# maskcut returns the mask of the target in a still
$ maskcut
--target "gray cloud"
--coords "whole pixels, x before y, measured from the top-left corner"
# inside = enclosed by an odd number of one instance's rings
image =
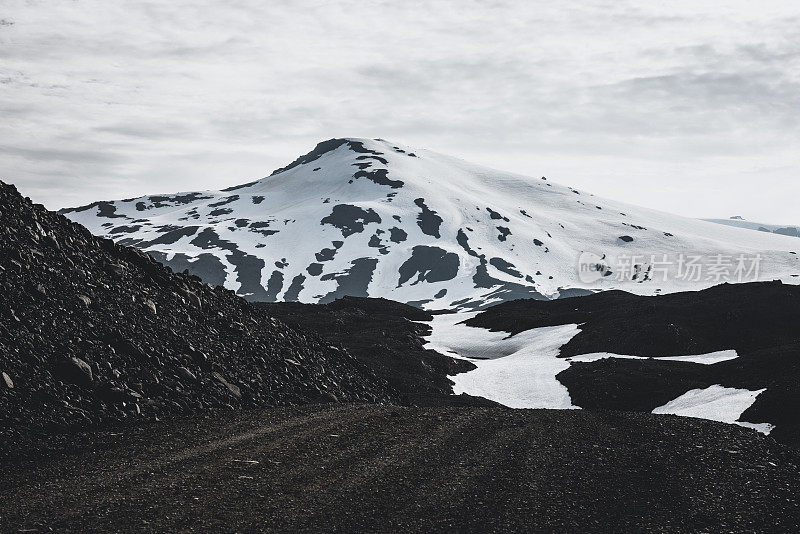
[[[4,146],[0,146],[0,154],[12,156],[17,156],[30,161],[37,162],[64,162],[106,163],[119,162],[123,156],[98,151],[80,150],[68,150],[44,148],[31,148]]]
[[[708,4],[681,0],[665,4],[592,0],[571,3],[455,0],[424,2],[324,3],[308,0],[261,2],[256,0],[145,2],[85,0],[57,4],[34,0],[11,0],[5,4],[0,33],[0,174],[49,207],[163,191],[225,187],[264,175],[331,136],[382,137],[446,152],[495,167],[553,179],[606,196],[692,216],[726,216],[734,213],[771,222],[798,223],[794,199],[800,194],[800,8],[784,2]]]

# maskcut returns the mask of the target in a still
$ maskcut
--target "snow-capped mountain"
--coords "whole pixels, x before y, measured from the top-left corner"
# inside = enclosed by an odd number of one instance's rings
[[[331,139],[265,178],[224,190],[155,195],[117,201],[103,201],[61,212],[97,234],[144,249],[175,270],[189,269],[211,284],[221,284],[252,300],[326,302],[343,295],[382,297],[432,308],[475,308],[519,297],[551,298],[593,290],[619,288],[644,295],[710,286],[722,282],[773,278],[798,283],[800,241],[786,236],[751,232],[610,201],[542,178],[533,178],[489,169],[430,151],[414,149],[384,140]]]

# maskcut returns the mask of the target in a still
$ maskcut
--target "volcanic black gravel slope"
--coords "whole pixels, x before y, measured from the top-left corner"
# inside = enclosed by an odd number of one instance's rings
[[[140,251],[92,236],[87,229],[20,196],[14,187],[0,182],[0,437],[0,454],[15,454],[11,444],[31,435],[107,422],[150,420],[168,415],[247,406],[269,406],[300,403],[341,401],[390,402],[396,400],[395,391],[345,351],[328,345],[315,335],[291,328],[223,288],[207,286],[196,277],[173,272]]]
[[[121,433],[99,432],[76,436],[62,446],[62,453],[0,468],[0,531],[12,532],[29,529],[63,532],[116,531],[177,532],[521,532],[542,531],[595,532],[688,531],[711,532],[796,532],[800,526],[800,453],[746,429],[697,419],[639,414],[485,408],[389,408],[336,404],[233,412],[227,417],[196,417],[126,429]]]
[[[285,322],[314,332],[334,344],[341,345],[400,393],[404,404],[418,406],[463,405],[492,405],[496,404],[483,398],[464,395],[453,396],[452,382],[446,377],[471,370],[476,366],[465,360],[457,360],[423,348],[425,335],[430,334],[430,327],[417,321],[430,321],[434,317],[428,312],[409,305],[379,298],[344,297],[328,304],[274,303],[256,303],[271,314]]]
[[[740,357],[711,365],[653,360],[605,359],[590,363],[574,363],[557,377],[568,389],[574,403],[585,408],[651,411],[690,390],[718,384],[727,387],[753,390],[766,389],[739,420],[756,423],[767,422],[776,425],[770,436],[800,446],[800,287],[773,282],[724,284],[701,291],[646,297],[615,291],[553,301],[520,300],[495,306],[468,321],[468,325],[515,333],[538,327],[577,323],[582,330],[561,348],[560,357],[599,352],[651,357],[701,354],[734,348]]]

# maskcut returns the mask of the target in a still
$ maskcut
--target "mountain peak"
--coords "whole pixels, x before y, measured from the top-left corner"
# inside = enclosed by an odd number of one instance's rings
[[[313,150],[299,157],[289,164],[272,172],[271,176],[287,171],[300,165],[307,164],[312,162],[344,145],[346,145],[353,152],[359,154],[364,154],[381,155],[377,147],[371,147],[382,143],[387,143],[381,139],[351,138],[331,138],[317,144]]]

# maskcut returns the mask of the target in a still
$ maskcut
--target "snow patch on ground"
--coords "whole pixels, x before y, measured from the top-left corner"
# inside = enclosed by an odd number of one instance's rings
[[[739,356],[736,351],[732,349],[713,352],[705,354],[695,355],[660,357],[656,357],[652,359],[674,362],[688,362],[709,365],[735,359]],[[613,354],[615,353],[598,352],[571,357],[566,359],[571,362],[583,362],[587,363],[596,361],[607,358],[634,359],[643,359],[639,356]]]
[[[768,435],[775,426],[768,423],[751,423],[738,421],[740,415],[754,403],[759,394],[763,393],[765,389],[753,391],[745,389],[729,388],[717,384],[703,389],[694,389],[687,392],[664,405],[653,410],[653,414],[671,414],[689,417],[694,417],[734,424],[754,429]]]
[[[486,398],[512,408],[579,409],[572,404],[567,388],[556,379],[557,374],[569,367],[570,363],[558,357],[559,349],[580,331],[577,324],[539,328],[511,336],[506,332],[494,332],[481,328],[473,328],[460,323],[476,314],[450,314],[436,316],[430,324],[434,330],[425,347],[454,357],[469,359],[478,367],[474,370],[449,377],[454,383],[454,394],[465,393]]]
[[[607,353],[595,353],[566,358],[558,358],[560,348],[580,332],[579,324],[571,324],[531,329],[512,336],[506,332],[468,326],[462,323],[475,316],[478,312],[436,315],[428,324],[433,331],[426,338],[425,348],[456,358],[467,359],[477,366],[475,370],[448,377],[454,382],[454,394],[464,393],[489,399],[511,408],[579,409],[572,402],[567,388],[557,380],[556,376],[575,362],[592,362],[605,358],[637,359],[642,357]],[[653,414],[670,414],[707,419],[744,426],[767,434],[775,427],[768,423],[750,423],[737,420],[764,389],[753,391],[713,385],[708,388],[691,390],[666,404],[653,410]],[[663,361],[690,362],[709,365],[737,358],[736,350],[723,350],[705,354],[655,358]]]

